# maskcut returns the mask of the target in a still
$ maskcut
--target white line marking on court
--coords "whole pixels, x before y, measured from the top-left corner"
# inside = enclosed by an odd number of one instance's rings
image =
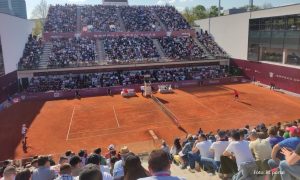
[[[119,129],[120,125],[116,114],[115,108],[113,105],[113,109],[115,117],[118,127]]]
[[[68,130],[66,140],[68,140],[69,135],[71,127],[71,126],[73,119],[75,111],[75,107],[74,105],[73,109],[70,121]]]

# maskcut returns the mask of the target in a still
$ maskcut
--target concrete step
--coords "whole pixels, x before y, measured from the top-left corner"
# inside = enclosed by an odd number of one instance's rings
[[[165,24],[163,24],[161,20],[157,15],[153,9],[152,8],[152,13],[156,19],[160,24],[160,25],[162,28],[162,30],[167,31],[167,26],[166,28]]]
[[[152,39],[153,43],[157,50],[161,58],[161,59],[165,59],[166,57],[162,47],[159,42],[158,39]]]
[[[51,53],[52,43],[50,42],[46,42],[43,49],[43,53],[40,59],[39,66],[39,68],[47,68],[49,60],[49,57]]]
[[[215,57],[210,53],[209,52],[205,46],[198,40],[199,39],[195,37],[194,39],[193,37],[194,42],[203,50],[206,55],[207,55],[208,59],[215,59]]]
[[[125,24],[124,23],[122,17],[121,12],[119,8],[117,8],[116,12],[117,10],[117,13],[120,26],[122,32],[126,32]]]
[[[81,7],[79,6],[77,6],[77,21],[76,26],[77,24],[76,31],[78,33],[80,33],[82,29],[81,20]]]
[[[106,55],[105,57],[104,44],[103,40],[99,39],[97,39],[96,42],[96,52],[98,55],[98,60],[100,64],[106,63],[105,62],[106,60],[105,59]]]

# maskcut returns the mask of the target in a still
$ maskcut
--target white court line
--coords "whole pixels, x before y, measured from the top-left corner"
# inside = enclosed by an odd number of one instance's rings
[[[70,121],[68,130],[66,140],[67,142],[68,139],[71,127],[71,126],[73,119],[75,111],[75,107],[74,105],[73,109]]]
[[[115,117],[118,127],[119,129],[120,125],[116,114],[115,108],[113,105],[113,109]]]

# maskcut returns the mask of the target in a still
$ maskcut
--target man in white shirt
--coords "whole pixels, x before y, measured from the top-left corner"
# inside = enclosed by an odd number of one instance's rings
[[[212,172],[216,172],[214,171],[217,170],[217,166],[216,165],[213,161],[213,153],[209,151],[210,147],[212,143],[209,141],[207,139],[206,135],[202,134],[198,136],[198,140],[196,141],[192,150],[192,152],[188,153],[188,158],[190,167],[189,171],[193,173],[194,173],[195,164],[196,160],[202,167],[210,169]]]
[[[229,144],[228,140],[227,139],[225,131],[219,131],[218,134],[218,138],[216,142],[212,143],[211,148],[210,146],[210,151],[214,153],[214,160],[218,167],[220,167],[220,158],[223,154],[223,153]]]
[[[225,156],[233,156],[235,157],[238,169],[239,172],[235,175],[234,175],[233,179],[245,178],[253,175],[254,171],[258,168],[257,167],[255,163],[255,160],[249,148],[249,142],[240,139],[240,132],[238,131],[233,131],[232,134],[233,141],[231,142],[230,143],[226,149],[223,154]]]

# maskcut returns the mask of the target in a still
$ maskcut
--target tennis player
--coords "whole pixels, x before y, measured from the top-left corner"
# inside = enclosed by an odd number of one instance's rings
[[[239,95],[238,91],[234,89],[234,92],[235,100],[239,99]]]
[[[23,124],[21,130],[22,138],[22,142],[26,142],[26,138],[27,130],[26,124]]]

